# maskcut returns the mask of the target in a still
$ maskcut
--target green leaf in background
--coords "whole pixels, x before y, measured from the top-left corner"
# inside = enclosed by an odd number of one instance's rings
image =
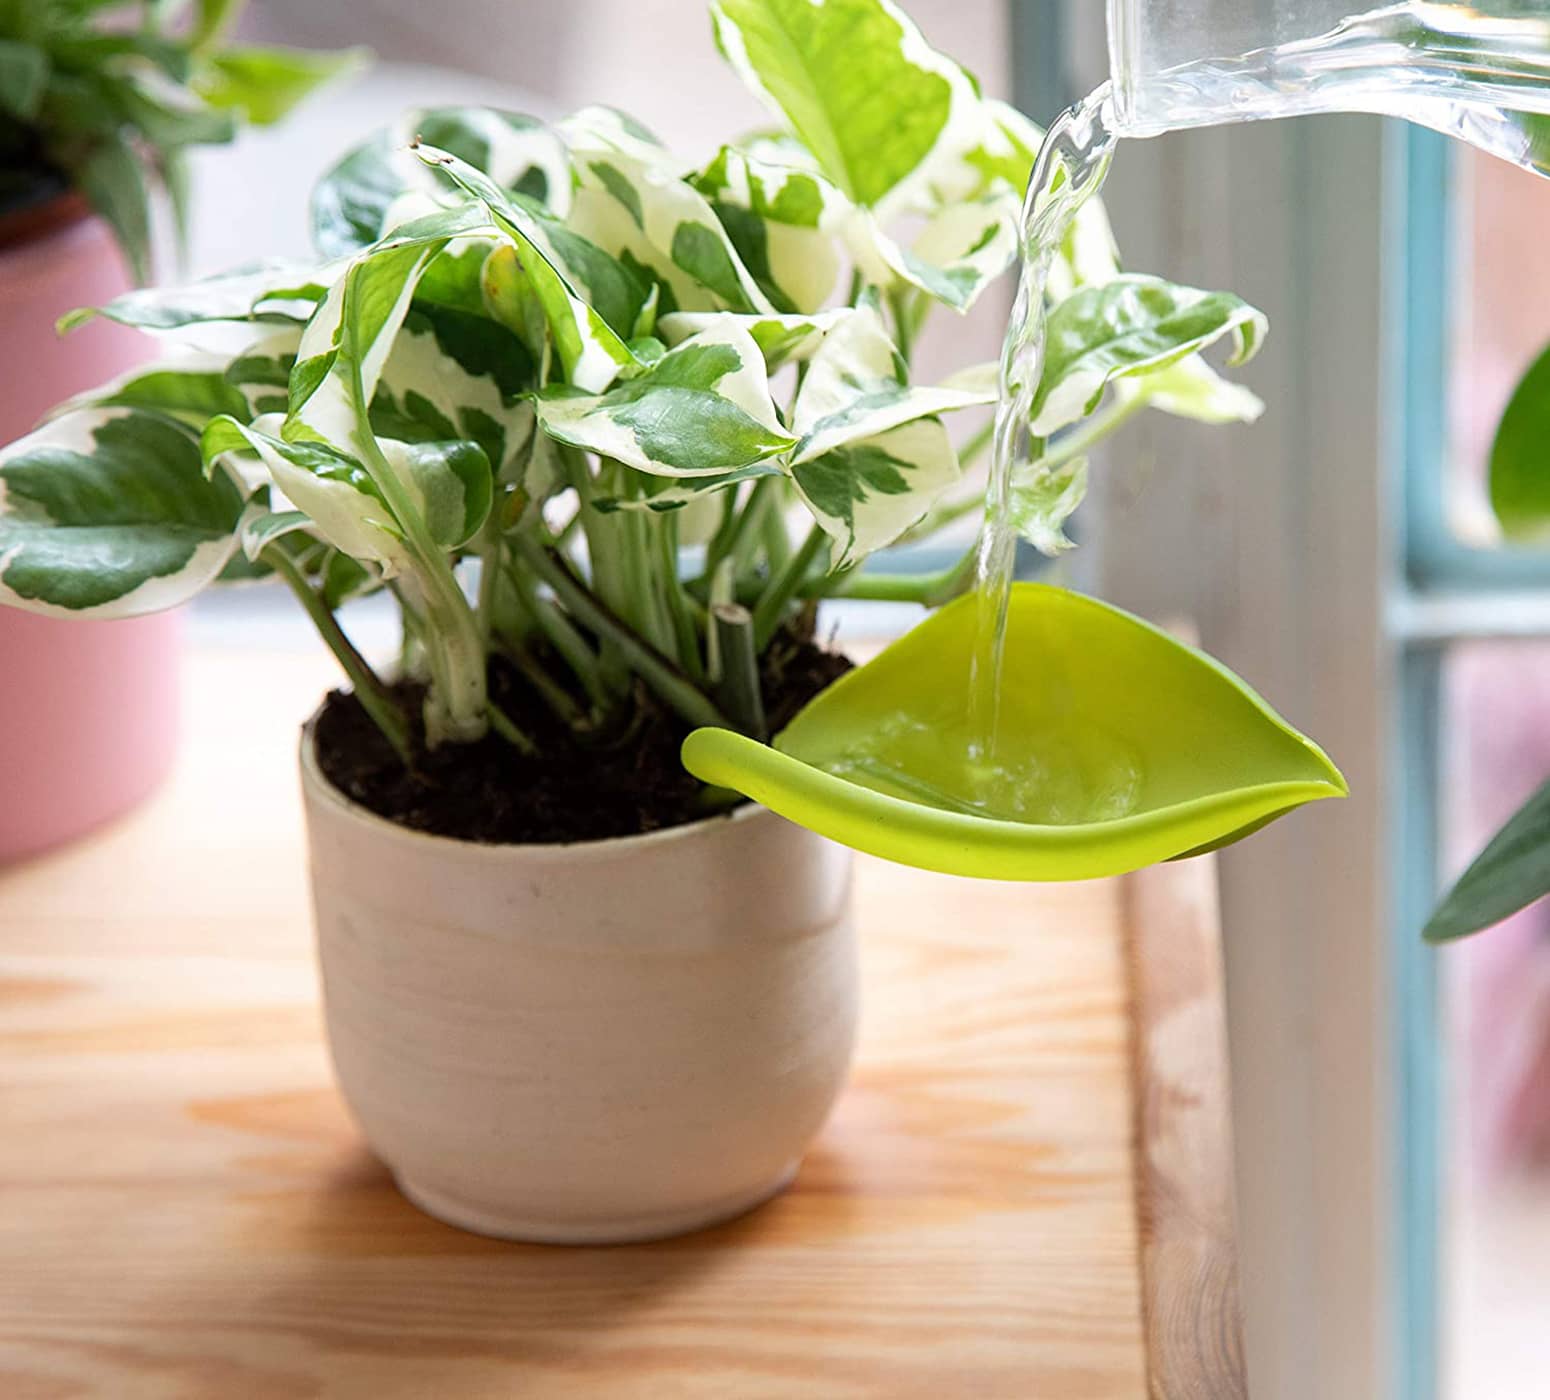
[[[48,55],[43,49],[34,45],[0,38],[0,110],[21,121],[28,122],[36,117],[47,83],[50,67]]]
[[[150,274],[150,238],[148,192],[139,158],[123,136],[115,135],[100,142],[86,160],[72,172],[83,194],[114,231],[129,263],[131,274],[136,282],[144,283]]]
[[[205,57],[194,80],[195,89],[208,105],[221,110],[233,109],[255,125],[270,125],[280,120],[323,84],[364,65],[368,56],[364,50],[349,50],[327,53],[291,48],[263,47],[228,47]]]
[[[345,256],[375,243],[389,231],[395,206],[416,194],[427,200],[451,192],[452,186],[409,149],[416,139],[453,155],[487,176],[505,193],[524,193],[545,201],[559,214],[568,210],[571,182],[568,154],[559,137],[539,120],[519,113],[472,107],[414,109],[346,154],[313,187],[310,218],[314,245],[324,257]]]
[[[970,146],[977,137],[978,93],[958,64],[932,49],[909,18],[887,0],[714,0],[711,8],[718,46],[742,79],[803,141],[827,176],[855,203],[892,208],[909,203],[928,176],[932,160]]]
[[[564,443],[620,461],[647,472],[669,476],[720,476],[765,460],[789,449],[796,440],[782,430],[769,391],[762,355],[748,333],[734,323],[714,326],[669,351],[643,372],[599,396],[562,389],[548,390],[534,400],[539,422],[549,435]]]
[[[225,474],[206,480],[196,440],[187,430],[161,416],[128,409],[90,409],[56,419],[0,454],[0,601],[32,611],[101,616],[130,616],[167,609],[187,600],[218,575],[233,552],[244,501]]]
[[[1423,931],[1426,940],[1436,943],[1456,940],[1494,925],[1550,893],[1550,783],[1540,788],[1480,853],[1434,913]]]
[[[1516,388],[1499,425],[1490,458],[1489,489],[1491,504],[1506,537],[1517,542],[1529,542],[1544,538],[1550,531],[1550,349],[1537,359]]]
[[[1082,288],[1056,307],[1048,318],[1043,376],[1034,399],[1032,431],[1042,438],[1092,412],[1110,381],[1167,367],[1226,337],[1234,342],[1230,363],[1241,364],[1256,352],[1268,327],[1263,314],[1228,292],[1206,292],[1147,277],[1123,276],[1100,286]]]

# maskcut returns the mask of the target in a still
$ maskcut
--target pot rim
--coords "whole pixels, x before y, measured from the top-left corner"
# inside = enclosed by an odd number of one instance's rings
[[[780,820],[771,810],[749,800],[730,810],[688,823],[640,834],[583,841],[544,843],[492,843],[471,841],[405,827],[374,812],[338,789],[323,771],[316,752],[316,727],[326,701],[302,724],[299,745],[299,764],[304,792],[358,825],[426,852],[459,852],[462,859],[475,859],[491,863],[514,862],[546,864],[608,859],[658,846],[666,846],[705,834],[713,827],[763,819]]]

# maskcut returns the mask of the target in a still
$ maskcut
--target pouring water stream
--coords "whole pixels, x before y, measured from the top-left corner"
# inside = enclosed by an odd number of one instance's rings
[[[1029,183],[1023,215],[1020,278],[1001,358],[999,400],[995,418],[984,525],[978,545],[976,580],[978,595],[977,637],[969,684],[971,763],[995,767],[1003,654],[1018,535],[1010,513],[1013,478],[1019,468],[1035,470],[1043,445],[1030,434],[1031,411],[1043,368],[1045,337],[1045,290],[1052,262],[1083,204],[1097,193],[1106,177],[1118,137],[1110,125],[1110,89],[1106,84],[1056,120],[1047,133]]]

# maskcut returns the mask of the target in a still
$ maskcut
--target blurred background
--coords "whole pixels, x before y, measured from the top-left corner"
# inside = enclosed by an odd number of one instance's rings
[[[1121,150],[1108,198],[1128,265],[1200,285],[1232,288],[1270,312],[1272,340],[1245,378],[1271,406],[1255,428],[1213,432],[1171,422],[1139,422],[1100,465],[1071,570],[1076,582],[1155,619],[1192,618],[1207,645],[1328,746],[1353,781],[1352,801],[1295,817],[1225,857],[1223,871],[1250,1369],[1259,1399],[1513,1400],[1546,1394],[1550,1346],[1550,926],[1537,909],[1472,944],[1437,954],[1418,935],[1436,891],[1550,770],[1550,556],[1502,546],[1482,492],[1491,434],[1513,385],[1550,336],[1550,185],[1423,133],[1356,117],[1170,136]],[[709,153],[711,135],[765,119],[718,59],[698,0],[265,0],[244,21],[250,37],[318,47],[370,44],[377,67],[305,108],[285,127],[200,156],[192,271],[305,250],[303,190],[361,132],[411,104],[485,101],[551,115],[594,100],[625,108],[687,155]],[[1102,7],[1089,0],[913,0],[909,7],[932,41],[1044,121],[1103,77]],[[194,626],[205,645],[224,645],[236,610],[302,638],[306,622],[261,592],[200,602]],[[953,364],[996,353],[1008,299],[992,297],[945,338]]]

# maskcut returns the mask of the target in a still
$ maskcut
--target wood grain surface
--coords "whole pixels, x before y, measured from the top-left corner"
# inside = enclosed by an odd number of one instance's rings
[[[1226,1284],[1232,1261],[1222,1136],[1196,1155],[1170,1111],[1135,1112],[1131,1057],[1163,1056],[1167,1091],[1197,1096],[1185,1126],[1225,1113],[1219,1033],[1199,1052],[1193,1023],[1160,1018],[1131,1036],[1127,951],[1214,947],[1209,862],[1169,868],[1129,890],[1123,881],[1043,888],[962,882],[862,861],[858,892],[865,981],[864,1029],[853,1082],[788,1194],[730,1226],[667,1244],[586,1251],[516,1246],[464,1235],[415,1212],[364,1148],[331,1084],[317,1006],[293,751],[296,726],[333,677],[323,656],[202,654],[189,666],[187,744],[175,780],[142,812],[71,850],[0,873],[0,1396],[7,1400],[479,1400],[522,1396],[684,1400],[1142,1397],[1235,1397],[1231,1374],[1193,1370],[1218,1388],[1172,1389],[1146,1351],[1237,1327]],[[1216,991],[1197,967],[1180,984],[1191,1017],[1220,1026]],[[1167,1150],[1137,1174],[1136,1122],[1159,1124]],[[1127,940],[1126,912],[1159,919],[1157,939]],[[1136,1214],[1137,1186],[1147,1181],[1145,1245]],[[1173,994],[1142,972],[1135,980],[1147,997]]]

